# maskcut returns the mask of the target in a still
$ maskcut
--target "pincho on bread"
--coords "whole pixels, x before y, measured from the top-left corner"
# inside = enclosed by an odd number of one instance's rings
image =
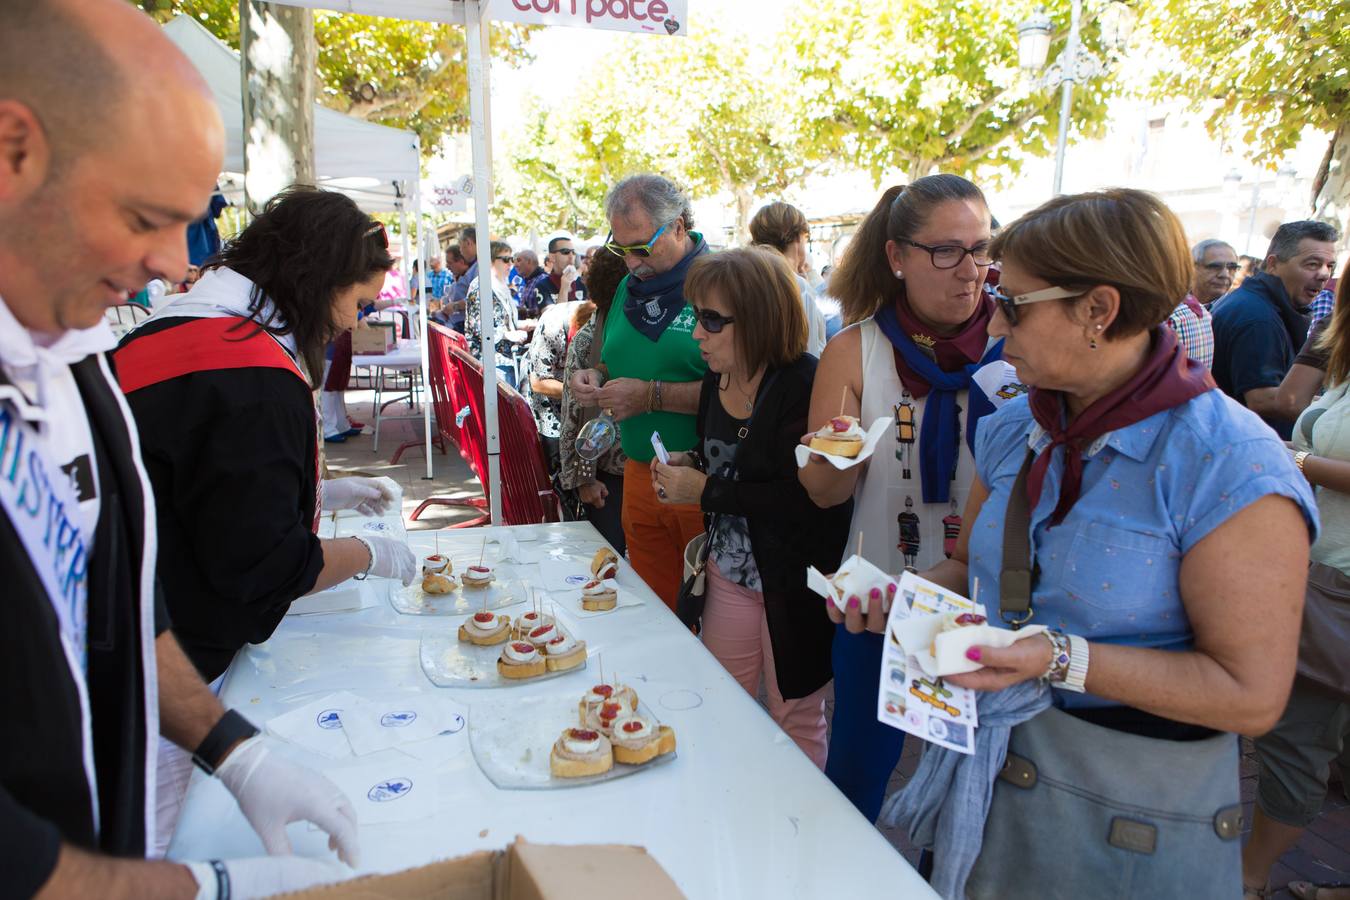
[[[504,678],[521,679],[536,677],[543,674],[547,671],[546,659],[531,643],[517,640],[507,642],[497,662],[498,673]]]
[[[961,613],[950,613],[942,615],[940,624],[933,636],[933,640],[930,646],[930,652],[936,659],[938,651],[938,635],[965,627],[985,625],[987,621],[986,617],[978,613],[967,612]]]
[[[645,717],[634,715],[617,719],[611,724],[610,735],[613,756],[616,762],[632,765],[644,764],[657,757],[674,751],[676,747],[675,734],[670,726],[663,725],[657,726]]]
[[[809,444],[809,450],[831,455],[850,458],[856,457],[861,451],[866,435],[857,418],[847,415],[839,415],[830,419],[812,438]]]
[[[467,567],[461,578],[465,586],[477,588],[485,587],[493,581],[494,575],[493,569],[489,564],[481,563]]]
[[[454,578],[448,574],[430,572],[424,573],[421,584],[421,588],[424,593],[438,595],[450,594],[455,588]]]
[[[807,585],[815,592],[832,601],[840,612],[845,612],[851,600],[857,599],[860,612],[866,615],[872,602],[879,602],[884,598],[893,601],[898,589],[898,581],[861,556],[855,555],[845,560],[832,576],[827,576],[810,566],[807,571]]]
[[[429,574],[433,574],[450,575],[453,570],[452,562],[449,558],[441,554],[437,553],[422,558],[422,574],[425,576]]]
[[[531,610],[516,617],[512,625],[512,637],[525,640],[530,631],[545,623],[551,625],[556,624],[553,617],[535,610]]]
[[[458,637],[460,641],[484,646],[497,644],[507,640],[510,636],[511,629],[509,616],[496,614],[482,610],[469,618],[459,626]]]
[[[610,740],[595,730],[583,728],[569,728],[564,730],[550,751],[550,770],[553,777],[566,778],[582,777],[602,774],[612,768],[614,758]]]
[[[591,565],[591,571],[595,579],[602,581],[615,578],[617,574],[619,560],[614,551],[607,547],[603,547],[595,553]]]
[[[542,649],[545,657],[547,671],[566,671],[584,664],[587,657],[586,643],[556,628],[554,635]]]
[[[582,589],[581,600],[582,609],[589,611],[606,611],[613,610],[617,605],[617,582],[612,579],[593,580],[584,585]]]
[[[626,685],[596,684],[582,697],[578,709],[580,720],[585,722],[588,716],[593,710],[597,710],[604,702],[619,701],[629,712],[636,712],[638,705],[638,698],[634,690]]]

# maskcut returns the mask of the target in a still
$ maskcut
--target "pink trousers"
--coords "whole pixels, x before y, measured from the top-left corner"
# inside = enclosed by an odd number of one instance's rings
[[[705,646],[743,688],[753,696],[757,696],[761,674],[765,682],[768,710],[771,716],[818,768],[824,769],[827,755],[827,727],[824,714],[825,686],[805,698],[785,700],[779,691],[762,593],[749,590],[723,577],[713,560],[709,560],[706,570],[707,578],[706,603],[702,621],[701,637]]]

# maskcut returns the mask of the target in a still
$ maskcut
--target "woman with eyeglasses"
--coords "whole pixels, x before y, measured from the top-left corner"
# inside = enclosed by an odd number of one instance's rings
[[[528,333],[515,316],[515,304],[510,295],[507,285],[507,278],[513,257],[510,246],[504,242],[492,241],[490,245],[491,255],[488,292],[491,296],[493,327],[497,336],[495,344],[495,366],[501,379],[513,390],[517,385],[516,355],[528,339]],[[480,305],[483,289],[480,276],[473,280],[466,296],[465,321],[465,337],[469,354],[482,361],[482,339]]]
[[[953,175],[932,175],[888,190],[860,227],[840,265],[832,272],[830,286],[850,325],[827,344],[814,385],[809,428],[813,432],[841,413],[861,418],[864,429],[883,417],[892,419],[891,429],[865,464],[840,471],[816,455],[800,472],[801,481],[819,507],[826,510],[853,499],[852,536],[860,535],[864,557],[884,570],[927,569],[947,557],[961,528],[961,514],[974,472],[971,450],[977,421],[994,406],[979,389],[971,390],[973,373],[989,365],[1000,388],[1012,380],[987,329],[994,307],[983,289],[988,268],[991,215],[981,191],[969,181]],[[902,747],[903,733],[876,720],[885,612],[881,603],[870,604],[866,620],[858,603],[839,624],[834,643],[835,703],[827,774],[869,820],[875,819]]]
[[[945,896],[1019,898],[1098,895],[1105,884],[1128,885],[1131,896],[1234,897],[1242,894],[1238,735],[1268,732],[1284,708],[1294,671],[1310,537],[1318,531],[1312,494],[1275,434],[1257,416],[1223,394],[1203,366],[1187,357],[1165,321],[1190,282],[1192,267],[1181,223],[1155,196],[1140,191],[1117,189],[1053,199],[1005,228],[987,251],[1003,264],[990,331],[1030,392],[983,420],[976,441],[977,470],[964,511],[965,528],[951,556],[926,576],[968,596],[975,579],[995,628],[1047,627],[1006,647],[978,644],[964,652],[976,670],[945,681],[978,692],[981,730],[993,722],[1011,729],[975,751],[965,796],[993,796],[987,810],[932,789],[932,774],[963,766],[950,751],[929,747],[893,818],[934,848],[933,884]],[[983,836],[982,844],[948,839],[955,834]],[[994,779],[1006,748],[1008,775]]]
[[[671,454],[670,464],[651,462],[651,480],[663,504],[699,504],[708,522],[705,606],[700,631],[704,644],[751,696],[757,696],[763,674],[770,715],[818,767],[824,768],[826,754],[825,689],[830,680],[833,627],[805,579],[808,566],[834,572],[845,546],[851,503],[818,510],[798,480],[794,447],[807,419],[817,358],[806,352],[807,327],[795,278],[781,254],[764,248],[746,248],[703,256],[691,266],[684,289],[697,321],[693,334],[709,370],[702,384],[697,420],[698,442],[692,451]]]
[[[353,509],[370,516],[397,509],[402,491],[389,478],[323,478],[322,439],[314,392],[320,385],[326,344],[355,323],[358,307],[375,300],[392,263],[384,230],[344,195],[298,187],[279,193],[249,225],[204,265],[200,281],[126,336],[113,357],[118,378],[137,423],[146,470],[154,490],[160,552],[157,572],[176,637],[206,682],[220,678],[241,646],[267,641],[294,600],[355,577],[384,576],[411,583],[417,562],[405,542],[378,535],[342,538],[318,538],[320,512]],[[171,748],[162,752],[159,833],[166,844],[190,770],[186,755]]]

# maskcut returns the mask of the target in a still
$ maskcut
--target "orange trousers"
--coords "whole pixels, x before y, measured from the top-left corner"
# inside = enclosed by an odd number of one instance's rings
[[[683,578],[683,553],[688,542],[705,530],[701,508],[697,504],[671,505],[661,503],[652,486],[649,464],[629,459],[625,464],[622,520],[629,560],[634,570],[670,609],[674,610]]]

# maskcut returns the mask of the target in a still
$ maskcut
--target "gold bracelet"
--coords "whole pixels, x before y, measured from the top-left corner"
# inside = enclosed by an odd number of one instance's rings
[[[1311,455],[1310,451],[1301,451],[1293,455],[1293,460],[1299,471],[1306,476],[1305,463],[1307,457]]]

